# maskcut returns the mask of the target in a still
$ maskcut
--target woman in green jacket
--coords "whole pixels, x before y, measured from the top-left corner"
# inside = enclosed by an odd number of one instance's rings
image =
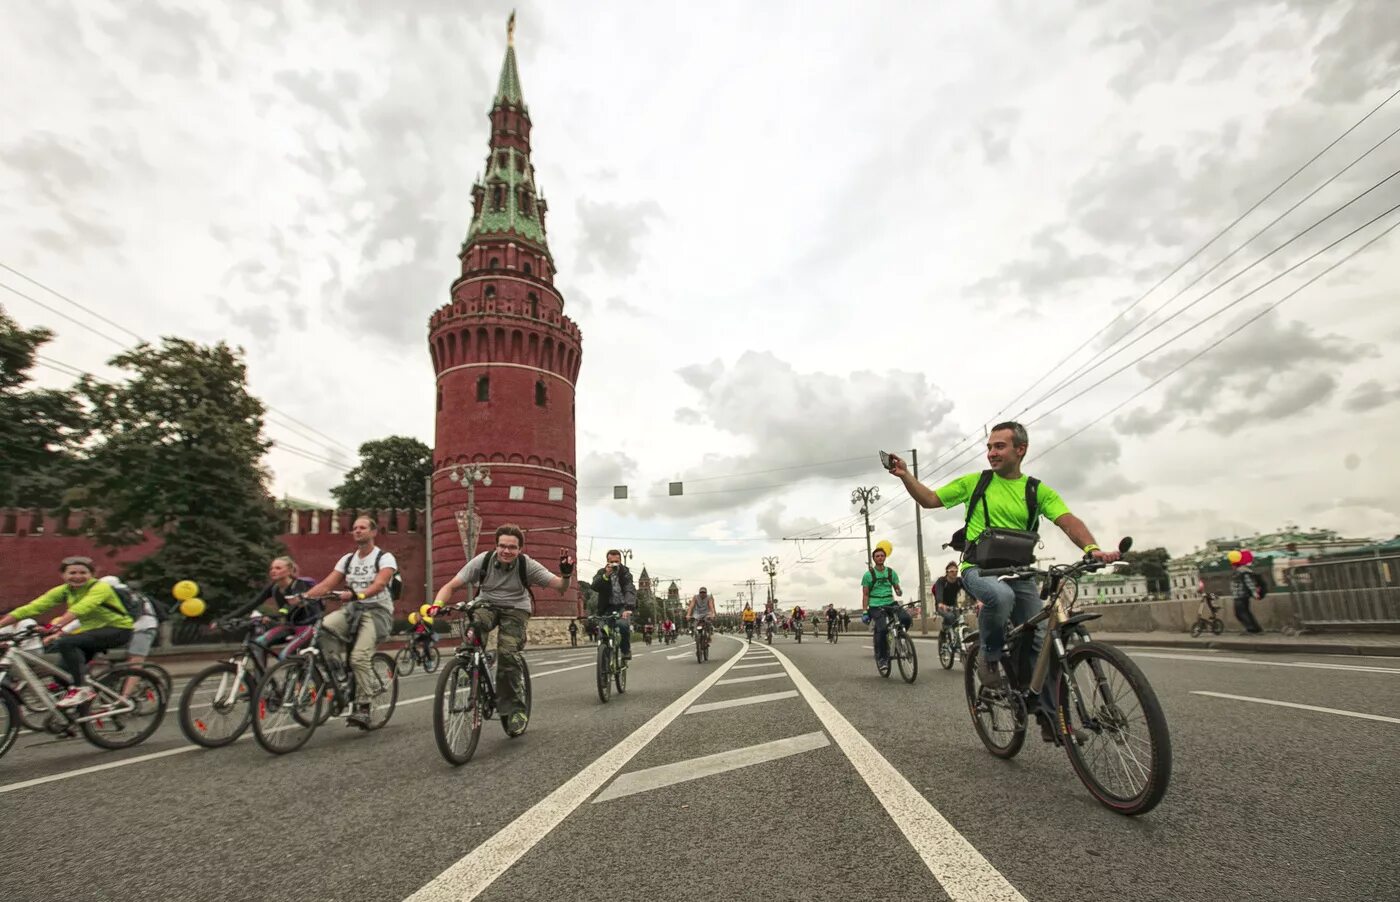
[[[95,691],[83,685],[87,663],[98,652],[126,645],[131,640],[133,623],[124,605],[110,586],[95,579],[93,559],[83,556],[63,558],[60,568],[64,582],[28,604],[17,608],[0,618],[0,627],[11,625],[21,619],[39,614],[63,602],[65,611],[50,621],[49,626],[53,632],[43,639],[49,650],[59,655],[74,684],[57,704],[61,707],[71,707],[85,703],[96,696]],[[64,635],[62,628],[74,620],[81,620],[80,629]]]

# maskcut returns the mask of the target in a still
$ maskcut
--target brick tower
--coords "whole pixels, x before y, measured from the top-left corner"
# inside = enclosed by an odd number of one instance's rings
[[[433,584],[440,587],[465,561],[457,513],[466,510],[468,493],[460,469],[474,462],[490,468],[491,485],[476,484],[475,502],[483,524],[476,551],[489,549],[496,526],[512,521],[527,530],[526,552],[555,571],[559,551],[576,549],[575,386],[581,362],[581,334],[576,324],[563,314],[563,299],[554,286],[554,268],[544,229],[547,205],[537,189],[530,154],[531,121],[523,99],[513,42],[514,18],[512,14],[505,57],[489,118],[491,126],[485,173],[474,184],[472,220],[460,253],[461,275],[451,284],[450,301],[429,318],[430,351],[436,375],[436,433],[432,487],[432,542]],[[536,590],[536,616],[575,616],[580,610],[576,592],[564,598],[549,590]]]

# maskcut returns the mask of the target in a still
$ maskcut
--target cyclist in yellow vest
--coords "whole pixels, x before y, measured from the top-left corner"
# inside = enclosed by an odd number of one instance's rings
[[[753,637],[753,632],[755,628],[756,614],[752,608],[751,603],[746,603],[742,613],[742,618],[747,639],[751,642]]]

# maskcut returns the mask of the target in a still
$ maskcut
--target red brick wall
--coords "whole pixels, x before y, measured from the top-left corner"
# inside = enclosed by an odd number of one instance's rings
[[[93,557],[101,575],[121,572],[123,566],[142,559],[160,547],[159,536],[117,553],[99,550],[87,536],[64,534],[64,526],[81,522],[81,514],[75,513],[66,524],[33,511],[0,510],[0,611],[26,603],[61,582],[57,565],[64,556],[85,555]],[[303,575],[318,580],[329,573],[339,559],[355,547],[348,533],[353,513],[334,511],[301,512],[295,514],[297,521],[293,527],[292,512],[288,512],[288,530],[280,537],[288,552],[298,563]],[[404,584],[403,596],[395,607],[401,618],[425,602],[425,536],[420,530],[424,516],[422,511],[385,511],[376,513],[381,526],[378,545],[396,556]],[[189,574],[197,582],[199,574]]]

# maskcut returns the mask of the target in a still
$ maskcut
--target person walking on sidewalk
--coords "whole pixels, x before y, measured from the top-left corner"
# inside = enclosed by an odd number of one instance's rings
[[[1229,558],[1232,568],[1232,592],[1234,599],[1234,612],[1247,634],[1257,634],[1263,631],[1251,610],[1251,601],[1257,598],[1261,599],[1266,595],[1267,589],[1262,578],[1251,569],[1253,554],[1249,551],[1230,551]]]
[[[570,639],[571,647],[577,647],[578,633],[577,619],[571,619],[568,628]]]

